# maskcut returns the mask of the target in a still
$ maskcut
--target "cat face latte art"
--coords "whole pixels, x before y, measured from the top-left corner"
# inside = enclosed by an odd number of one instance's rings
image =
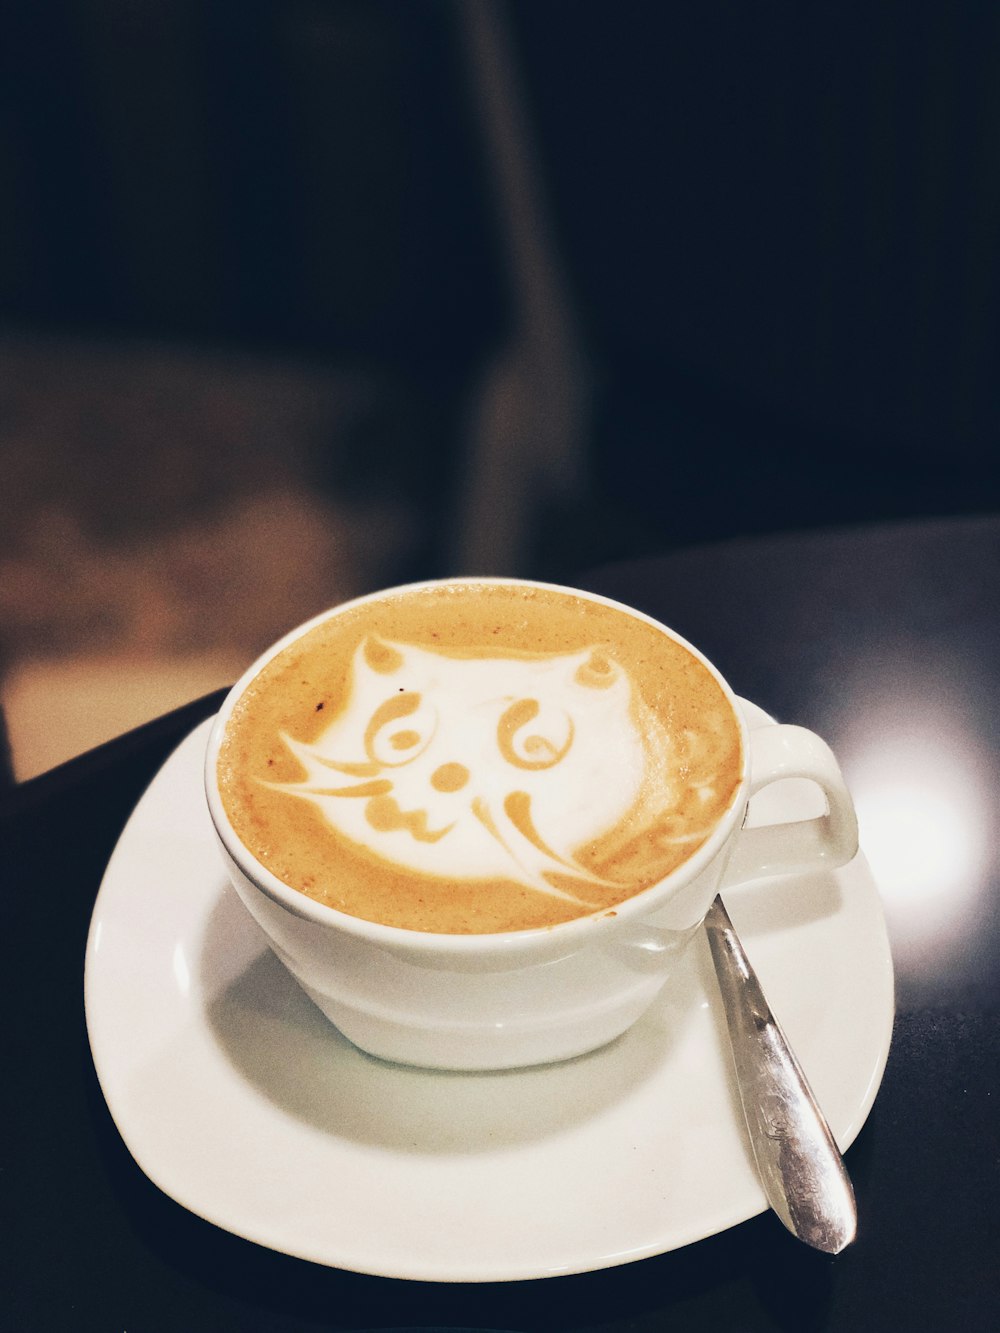
[[[697,649],[640,612],[594,594],[527,581],[485,578],[448,580],[387,590],[346,603],[292,632],[266,652],[230,691],[210,729],[204,766],[208,809],[232,887],[286,969],[343,1036],[370,1055],[452,1071],[510,1068],[575,1057],[619,1037],[655,1003],[721,886],[763,876],[843,865],[857,850],[856,819],[835,758],[814,733],[761,718],[748,727],[743,705]],[[816,783],[826,799],[827,814],[778,825],[743,820],[755,793],[790,776]]]
[[[271,658],[234,706],[218,756],[218,784],[228,818],[241,841],[282,882],[320,902],[365,920],[421,931],[466,934],[533,929],[608,910],[662,879],[701,847],[733,800],[744,773],[740,728],[722,686],[707,666],[680,642],[620,608],[540,584],[455,582],[406,589],[322,620]]]

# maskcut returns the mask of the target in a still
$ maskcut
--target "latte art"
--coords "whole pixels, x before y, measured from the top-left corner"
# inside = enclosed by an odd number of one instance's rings
[[[576,859],[575,849],[607,834],[632,808],[649,773],[667,771],[670,737],[638,699],[625,672],[598,649],[532,660],[454,658],[409,645],[366,640],[355,653],[346,708],[311,745],[281,736],[306,773],[301,781],[280,785],[287,792],[311,801],[334,830],[399,868],[433,875],[469,879],[508,878],[527,888],[594,909],[602,904],[587,897],[587,885],[616,885]],[[575,882],[572,889],[557,886],[568,877]]]
[[[291,887],[344,912],[390,925],[433,932],[471,933],[531,929],[606,910],[656,883],[699,849],[729,807],[743,777],[739,723],[717,677],[683,644],[625,609],[544,585],[456,580],[408,589],[352,604],[313,625],[267,662],[244,689],[227,722],[216,766],[220,796],[235,834],[261,863]]]

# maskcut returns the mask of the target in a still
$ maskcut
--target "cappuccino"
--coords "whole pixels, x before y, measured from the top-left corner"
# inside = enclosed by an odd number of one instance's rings
[[[471,934],[533,929],[608,910],[659,881],[697,852],[730,807],[741,785],[744,763],[739,722],[717,676],[690,650],[659,627],[622,608],[544,584],[458,580],[403,589],[350,604],[309,627],[266,663],[241,694],[225,727],[217,763],[218,790],[234,833],[255,858],[289,887],[358,918],[416,931]]]

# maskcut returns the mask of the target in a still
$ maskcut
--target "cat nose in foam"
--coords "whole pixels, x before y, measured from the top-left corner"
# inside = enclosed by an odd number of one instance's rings
[[[431,774],[430,783],[435,789],[441,792],[454,792],[463,788],[469,780],[470,772],[463,764],[451,762],[440,766]]]

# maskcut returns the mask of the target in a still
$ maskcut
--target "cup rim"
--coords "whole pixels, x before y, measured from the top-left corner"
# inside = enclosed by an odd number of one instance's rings
[[[674,891],[696,879],[722,849],[747,805],[749,786],[749,728],[734,691],[717,667],[693,644],[659,620],[634,607],[600,593],[546,581],[504,575],[469,575],[422,580],[371,591],[339,603],[300,623],[263,651],[230,688],[213,720],[207,740],[204,767],[204,783],[209,815],[224,851],[251,885],[285,910],[302,919],[384,946],[430,954],[444,952],[457,956],[528,950],[560,941],[570,946],[606,923],[615,925],[650,916]],[[521,586],[575,596],[610,607],[647,623],[689,651],[710,673],[721,688],[738,725],[743,768],[732,798],[704,843],[693,854],[662,879],[614,905],[551,925],[501,932],[467,933],[426,932],[361,918],[322,903],[281,880],[252,854],[233,829],[222,801],[217,782],[217,761],[225,729],[234,708],[256,676],[279,654],[318,625],[362,604],[430,588],[456,584],[480,586]]]

